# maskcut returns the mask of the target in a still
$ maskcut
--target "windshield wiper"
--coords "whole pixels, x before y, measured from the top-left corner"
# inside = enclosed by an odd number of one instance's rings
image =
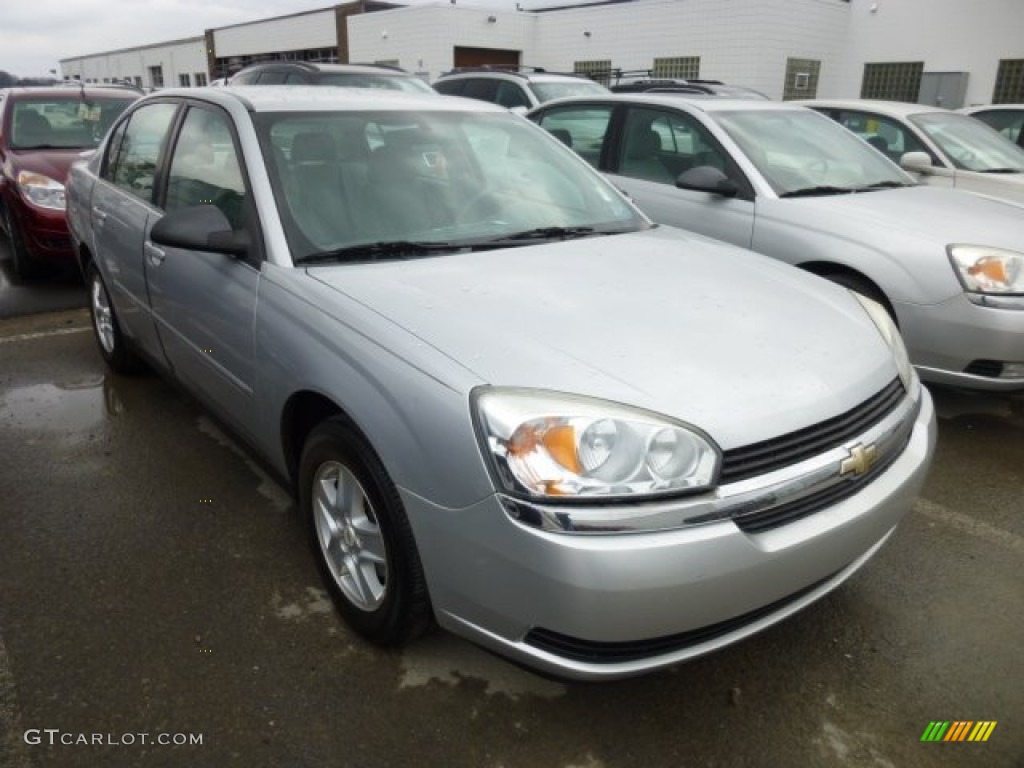
[[[779,195],[780,198],[785,198],[811,196],[816,196],[848,194],[858,191],[858,188],[832,186],[826,185],[821,185],[793,190]]]
[[[980,172],[984,173],[1001,174],[1024,173],[1024,168],[1004,167],[999,168],[994,168],[981,170]]]
[[[322,251],[299,257],[294,260],[295,265],[321,263],[335,261],[358,261],[419,256],[435,253],[459,251],[468,249],[462,244],[446,242],[395,241],[382,241],[355,245],[331,250]]]
[[[875,182],[858,188],[852,191],[867,191],[891,188],[901,188],[913,186],[919,186],[916,184],[893,180],[886,180],[884,181]]]
[[[564,227],[560,226],[550,226],[537,228],[495,238],[488,242],[492,243],[541,240],[560,240],[571,239],[589,236],[595,234],[610,234],[605,232],[597,233],[593,227],[587,226]]]

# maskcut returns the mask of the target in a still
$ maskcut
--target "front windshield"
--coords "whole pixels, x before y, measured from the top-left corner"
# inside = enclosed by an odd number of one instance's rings
[[[913,115],[909,119],[928,135],[941,149],[956,167],[963,170],[983,172],[1002,171],[1024,172],[1024,149],[1018,147],[994,130],[971,117],[953,113],[936,112]]]
[[[78,91],[44,97],[18,100],[13,105],[12,131],[10,145],[11,149],[92,149],[96,147],[112,123],[138,97],[82,97]]]
[[[596,82],[581,78],[577,80],[571,80],[552,82],[531,82],[529,86],[537,98],[542,103],[556,99],[578,96],[599,96],[608,94],[608,89]]]
[[[410,75],[385,75],[372,73],[347,72],[343,73],[323,73],[317,82],[322,85],[391,90],[418,93],[436,93],[425,81],[418,77]]]
[[[539,230],[594,234],[636,230],[650,224],[604,179],[543,130],[513,114],[422,110],[412,112],[262,113],[255,119],[289,245],[296,260],[365,244],[405,242],[472,248],[517,237],[544,236]]]
[[[819,192],[823,194],[915,184],[911,178],[863,140],[830,119],[811,110],[799,109],[773,110],[742,110],[716,111],[711,114],[737,144],[775,192],[780,196]]]

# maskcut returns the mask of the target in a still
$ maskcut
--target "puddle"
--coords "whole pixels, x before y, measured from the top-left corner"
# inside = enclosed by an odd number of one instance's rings
[[[28,430],[41,430],[63,433],[70,436],[87,434],[112,417],[116,417],[125,411],[124,403],[109,378],[98,376],[71,382],[48,383],[13,389],[0,396],[0,423],[9,428]]]
[[[936,389],[932,392],[938,418],[942,420],[951,420],[965,417],[989,416],[1016,422],[1024,421],[1024,397],[1016,394],[978,393],[946,389]]]

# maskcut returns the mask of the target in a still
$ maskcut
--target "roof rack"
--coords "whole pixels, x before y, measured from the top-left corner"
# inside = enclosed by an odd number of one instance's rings
[[[587,79],[591,79],[590,74],[554,71],[542,67],[522,65],[477,65],[466,67],[456,67],[441,75],[462,74],[476,72],[482,72],[501,73],[526,78],[531,74],[547,74]]]

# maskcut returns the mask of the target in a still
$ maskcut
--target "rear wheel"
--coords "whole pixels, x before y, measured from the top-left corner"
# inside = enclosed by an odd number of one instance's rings
[[[115,311],[105,284],[95,264],[90,263],[87,270],[87,281],[90,303],[90,310],[94,332],[101,354],[108,366],[117,373],[126,374],[135,372],[140,366],[140,361],[133,351],[129,348],[121,331]]]
[[[301,510],[310,522],[313,550],[338,610],[353,629],[368,640],[383,646],[396,646],[416,638],[431,626],[432,614],[426,584],[412,532],[398,493],[368,441],[344,418],[333,417],[313,430],[303,449],[299,471]]]

